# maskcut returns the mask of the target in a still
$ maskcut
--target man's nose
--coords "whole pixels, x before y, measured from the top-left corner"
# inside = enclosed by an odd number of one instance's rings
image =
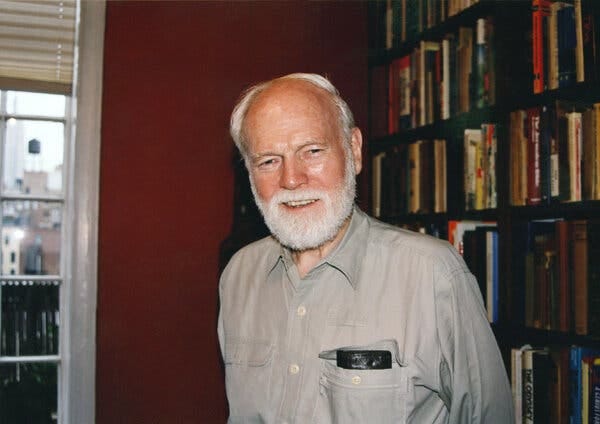
[[[282,171],[280,179],[280,186],[285,189],[292,190],[306,183],[307,181],[307,175],[303,165],[298,163],[294,160],[287,160],[283,162]]]

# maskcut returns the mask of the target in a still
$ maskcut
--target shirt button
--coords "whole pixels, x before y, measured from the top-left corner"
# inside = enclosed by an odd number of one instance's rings
[[[297,315],[301,317],[302,317],[307,314],[305,313],[307,312],[306,307],[301,305],[297,309]]]
[[[361,377],[359,376],[353,376],[351,380],[353,385],[359,385],[361,382]]]
[[[289,372],[292,374],[298,374],[300,368],[297,364],[293,364],[289,366]]]

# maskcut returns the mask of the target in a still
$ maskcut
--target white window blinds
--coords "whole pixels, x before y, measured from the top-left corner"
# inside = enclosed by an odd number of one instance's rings
[[[42,0],[38,1],[16,0],[0,0],[0,88],[6,89],[40,91],[70,94],[72,85],[76,12],[76,0]]]

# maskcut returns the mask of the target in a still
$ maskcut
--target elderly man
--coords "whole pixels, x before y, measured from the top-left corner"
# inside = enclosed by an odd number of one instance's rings
[[[292,74],[256,85],[242,95],[231,116],[231,134],[245,161],[255,200],[272,235],[238,251],[221,276],[218,334],[226,370],[226,385],[231,423],[513,423],[512,400],[506,372],[487,319],[477,283],[456,251],[447,242],[387,225],[370,218],[354,205],[356,175],[361,169],[362,136],[346,103],[328,80],[316,74]]]

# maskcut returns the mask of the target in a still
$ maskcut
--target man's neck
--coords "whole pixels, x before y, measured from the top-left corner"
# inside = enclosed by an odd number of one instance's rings
[[[346,219],[346,220],[334,238],[320,246],[318,248],[292,252],[292,258],[297,268],[300,278],[302,278],[328,255],[329,255],[340,242],[344,236],[347,230],[351,220],[351,216]]]

